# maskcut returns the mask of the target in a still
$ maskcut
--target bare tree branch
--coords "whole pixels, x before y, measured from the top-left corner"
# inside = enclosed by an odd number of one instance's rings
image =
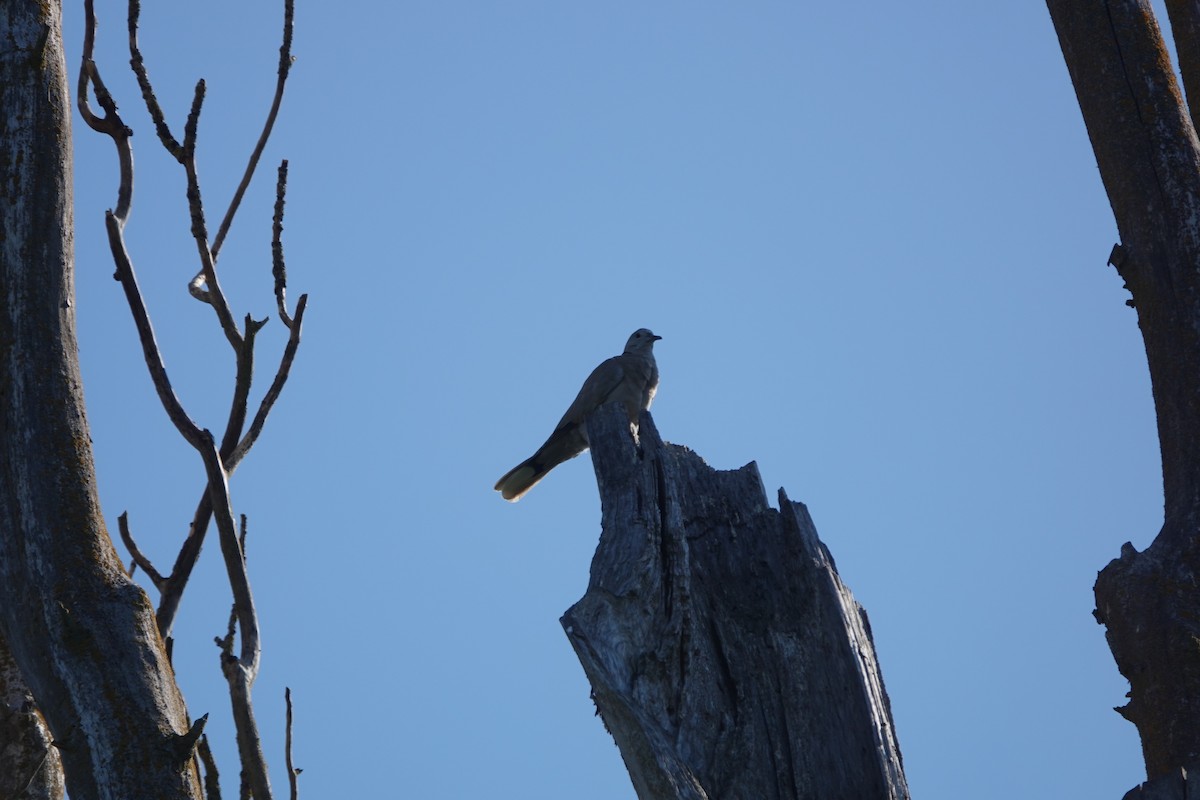
[[[204,789],[207,800],[221,800],[218,768],[208,743],[207,736],[202,736],[197,747],[197,754],[204,767]]]
[[[288,328],[292,328],[292,321],[286,309],[286,269],[281,238],[282,234],[288,166],[286,159],[281,162],[278,172],[275,209],[273,220],[273,228],[272,245],[274,288],[279,316]]]
[[[202,79],[197,83],[192,107],[185,128],[183,164],[187,175],[187,196],[191,220],[191,231],[196,244],[202,267],[202,273],[208,288],[202,299],[213,307],[227,340],[237,350],[242,340],[224,294],[219,285],[215,269],[215,260],[209,245],[205,216],[195,159],[195,150],[200,112],[205,94],[206,82]]]
[[[85,38],[77,94],[77,105],[86,123],[94,130],[111,136],[118,150],[119,170],[118,197],[114,213],[123,222],[128,216],[131,204],[133,167],[132,152],[128,142],[132,132],[121,120],[115,102],[102,81],[98,68],[92,59],[95,34],[95,18],[92,0],[85,0]],[[97,116],[90,107],[88,87],[90,83],[94,89],[97,101],[105,113],[103,117]]]
[[[256,800],[268,799],[272,796],[263,752],[251,702],[251,687],[257,672],[260,649],[257,617],[245,570],[244,552],[232,524],[232,510],[228,503],[227,488],[215,445],[205,453],[213,496],[214,508],[228,511],[216,514],[219,538],[234,596],[234,616],[241,631],[240,656],[232,654],[233,619],[226,638],[216,640],[221,649],[221,666],[229,687],[237,741],[243,769],[242,774]]]
[[[128,27],[130,57],[130,64],[134,72],[148,110],[159,138],[166,150],[178,161],[182,164],[184,159],[184,149],[172,135],[166,122],[165,117],[152,88],[138,44],[137,35],[140,12],[140,0],[129,0]]]
[[[204,540],[212,512],[212,507],[207,486],[205,486],[193,517],[193,521],[170,574],[159,587],[160,597],[157,618],[159,628],[164,638],[170,635],[175,615]],[[255,337],[265,322],[254,322],[247,314],[245,322],[245,336],[237,351],[235,386],[229,414],[220,449],[220,453],[228,473],[233,473],[227,462],[244,430],[253,373]]]
[[[236,447],[230,446],[230,432],[240,432],[240,426],[233,426],[233,410],[220,453],[228,476],[232,476],[234,471],[255,443],[274,404],[286,383],[300,340],[307,295],[301,295],[287,342],[275,379],[262,400],[249,430]],[[199,500],[192,524],[163,590],[158,611],[158,624],[163,636],[169,635],[183,592],[201,550],[212,513],[211,497],[206,487]],[[252,345],[253,337],[249,329],[241,354]],[[253,361],[247,361],[247,369]]]
[[[293,708],[291,699],[290,688],[285,687],[286,718],[285,749],[285,759],[289,780],[291,800],[298,800],[298,783],[297,778],[300,771],[294,767],[293,758]]]
[[[241,201],[250,183],[262,153],[270,136],[281,105],[286,81],[295,58],[290,54],[293,35],[294,0],[285,0],[283,40],[280,50],[280,56],[276,89],[271,107],[263,129],[251,155],[242,179],[226,212],[212,246],[213,259],[216,259]]]
[[[295,316],[290,327],[290,335],[274,380],[262,400],[249,429],[228,460],[228,469],[232,472],[253,446],[257,439],[273,406],[287,381],[296,352],[300,343],[302,323],[307,301],[307,294],[302,294],[298,302]]]
[[[300,298],[294,320],[287,315],[283,291],[285,283],[281,238],[286,172],[285,161],[278,182],[272,244],[277,306],[290,335],[274,380],[261,402],[248,431],[243,434],[248,412],[256,335],[266,322],[246,316],[243,329],[239,331],[217,277],[216,256],[248,185],[276,119],[291,61],[293,0],[285,0],[285,21],[276,94],[264,128],[241,183],[226,214],[214,244],[210,247],[196,162],[198,127],[206,89],[203,79],[197,83],[181,144],[172,136],[153,91],[137,42],[139,0],[131,0],[129,14],[131,63],[162,144],[185,168],[191,230],[201,262],[200,274],[190,287],[193,294],[212,305],[224,334],[236,353],[237,371],[229,415],[219,448],[210,430],[200,428],[187,414],[172,389],[122,233],[131,205],[133,177],[130,132],[121,121],[91,59],[91,29],[85,43],[85,61],[80,80],[81,111],[90,126],[113,137],[121,161],[121,184],[117,212],[109,212],[106,222],[118,280],[123,286],[154,387],[172,423],[203,459],[207,483],[189,533],[170,576],[163,578],[136,547],[123,514],[121,520],[122,533],[137,565],[145,569],[162,594],[158,623],[161,634],[168,636],[181,597],[199,552],[208,524],[214,519],[234,601],[229,628],[220,645],[222,671],[228,683],[242,766],[243,795],[269,800],[271,788],[250,697],[261,656],[258,619],[246,570],[244,550],[246,523],[243,515],[241,537],[236,530],[228,486],[229,477],[256,440],[287,379],[299,342],[306,295]],[[203,722],[180,740],[204,764],[210,795],[216,779],[216,766],[201,734]],[[87,105],[86,89],[90,82],[106,116],[98,118]],[[234,637],[241,641],[235,656]],[[91,22],[91,0],[86,0]]]
[[[154,567],[147,557],[142,554],[131,534],[128,524],[128,512],[123,512],[118,518],[118,525],[121,537],[132,557],[134,564],[145,572],[157,589],[161,592],[165,581],[161,575]]]

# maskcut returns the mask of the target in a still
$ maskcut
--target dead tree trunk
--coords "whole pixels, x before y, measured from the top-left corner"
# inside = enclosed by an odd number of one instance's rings
[[[1192,115],[1183,100],[1149,0],[1047,0],[1121,237],[1110,259],[1131,292],[1145,344],[1157,416],[1163,468],[1165,515],[1163,527],[1150,547],[1140,554],[1127,542],[1120,555],[1100,572],[1095,588],[1097,619],[1107,627],[1107,638],[1120,672],[1130,681],[1130,702],[1118,711],[1138,727],[1147,771],[1155,797],[1184,797],[1181,771],[1200,767],[1200,588],[1200,329],[1200,150],[1192,118],[1200,101],[1200,40],[1196,39],[1200,9],[1197,3],[1167,0]]]
[[[587,593],[560,620],[590,680],[598,710],[618,745],[641,800],[677,798],[898,800],[909,797],[890,711],[865,612],[846,589],[804,506],[779,495],[780,510],[770,509],[755,465],[728,472],[711,470],[692,450],[662,442],[648,413],[642,415],[639,446],[632,441],[624,412],[610,404],[591,416],[587,425],[602,502],[602,531]]]
[[[0,4],[0,630],[60,749],[70,795],[77,800],[105,798],[197,798],[201,792],[192,762],[187,717],[146,594],[128,579],[110,540],[100,512],[78,365],[74,312],[70,113],[62,41],[60,3],[11,0]]]

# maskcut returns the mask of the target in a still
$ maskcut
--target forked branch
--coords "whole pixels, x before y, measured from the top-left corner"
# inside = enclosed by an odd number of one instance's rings
[[[228,635],[220,641],[222,670],[228,682],[246,789],[258,800],[270,800],[271,790],[250,697],[261,656],[258,620],[246,568],[242,537],[237,534],[227,480],[254,444],[289,375],[299,342],[307,296],[301,296],[294,319],[287,314],[284,290],[286,281],[281,239],[287,161],[280,170],[274,216],[272,245],[276,306],[289,334],[275,377],[246,431],[256,335],[267,320],[256,321],[248,314],[241,329],[236,324],[216,273],[216,257],[273,128],[291,61],[293,0],[285,0],[284,34],[276,92],[266,124],[214,242],[210,247],[196,162],[199,121],[205,95],[205,81],[198,81],[181,143],[172,134],[155,95],[137,40],[140,1],[129,0],[130,62],[161,143],[185,169],[191,229],[202,267],[191,290],[213,307],[222,331],[235,352],[237,371],[229,416],[219,445],[211,432],[191,420],[172,388],[123,235],[132,202],[133,162],[129,128],[123,123],[92,59],[96,25],[91,0],[85,0],[86,23],[84,52],[79,81],[79,108],[88,126],[111,137],[119,153],[120,177],[116,209],[106,213],[106,227],[118,279],[127,299],[153,385],[169,418],[186,441],[196,449],[205,467],[206,485],[191,528],[169,577],[160,575],[132,538],[124,513],[119,520],[122,535],[136,565],[143,569],[163,595],[158,618],[161,633],[168,637],[178,604],[192,570],[209,522],[214,519],[233,597],[233,614]],[[198,727],[188,745],[189,758],[194,745],[208,777],[215,782],[216,766]],[[95,114],[88,99],[92,92],[104,114]],[[240,645],[234,654],[235,631]]]

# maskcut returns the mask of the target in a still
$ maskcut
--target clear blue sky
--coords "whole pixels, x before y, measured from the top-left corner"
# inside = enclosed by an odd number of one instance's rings
[[[271,315],[269,232],[275,164],[291,160],[286,241],[291,297],[311,293],[304,341],[289,385],[259,444],[231,482],[236,511],[250,516],[250,572],[263,619],[264,667],[254,692],[276,785],[284,789],[282,687],[296,696],[296,753],[305,797],[611,799],[635,796],[557,618],[585,591],[600,509],[588,457],[563,465],[515,507],[491,492],[494,480],[543,441],[589,370],[642,325],[656,331],[662,382],[653,412],[662,435],[726,469],[757,460],[772,503],[778,486],[807,504],[847,583],[870,614],[913,796],[927,800],[1120,796],[1143,778],[1137,734],[1114,711],[1127,691],[1091,615],[1093,578],[1127,540],[1146,547],[1162,522],[1160,472],[1152,403],[1137,319],[1107,258],[1117,235],[1049,17],[1042,2],[982,3],[319,3],[297,0],[294,72],[274,139],[219,263],[236,314]],[[121,510],[160,569],[170,566],[202,487],[202,464],[168,424],[151,389],[103,238],[103,211],[115,203],[116,163],[110,142],[75,123],[79,337],[105,514],[114,530]],[[123,3],[100,0],[99,64],[135,135],[138,177],[128,237],[174,383],[196,420],[223,427],[234,366],[209,309],[185,296],[198,262],[188,234],[182,175],[157,144],[126,65]],[[197,78],[209,81],[198,159],[213,230],[243,167],[273,92],[282,3],[216,1],[205,5],[145,4],[144,55],[177,136]],[[216,544],[207,547],[177,627],[176,660],[193,715],[209,712],[229,793],[237,771],[215,646],[229,613]],[[261,334],[256,397],[269,381],[283,338],[277,319]],[[80,56],[81,4],[66,3],[71,71]]]

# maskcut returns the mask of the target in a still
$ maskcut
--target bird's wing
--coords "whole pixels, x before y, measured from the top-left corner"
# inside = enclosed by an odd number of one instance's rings
[[[617,356],[606,360],[596,367],[584,382],[578,394],[567,410],[555,429],[557,431],[569,425],[582,425],[589,414],[609,399],[619,388],[626,379],[628,372],[623,365],[623,356]]]

